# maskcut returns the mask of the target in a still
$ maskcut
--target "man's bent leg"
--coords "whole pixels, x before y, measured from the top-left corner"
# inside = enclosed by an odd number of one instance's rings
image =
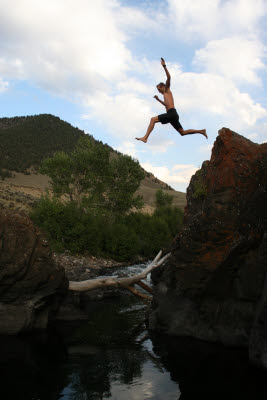
[[[135,138],[138,140],[140,140],[144,142],[145,143],[146,143],[149,136],[153,129],[154,129],[155,123],[159,122],[158,116],[154,117],[152,117],[150,121],[149,125],[147,129],[147,131],[144,137],[140,138]]]
[[[185,130],[184,130],[180,128],[178,131],[179,131],[179,132],[182,136],[191,134],[195,134],[198,133],[204,135],[207,139],[208,137],[206,133],[206,129],[198,130],[191,129]]]

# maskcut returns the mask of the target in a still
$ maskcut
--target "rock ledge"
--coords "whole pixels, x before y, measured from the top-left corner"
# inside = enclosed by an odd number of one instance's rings
[[[267,265],[266,261],[267,251],[266,215],[267,193],[267,144],[256,144],[228,129],[222,128],[215,142],[210,161],[205,161],[199,171],[192,177],[188,188],[183,230],[174,240],[172,248],[172,255],[168,265],[153,273],[153,278],[156,284],[155,294],[149,318],[150,329],[176,336],[190,336],[204,340],[223,343],[227,345],[248,346],[251,360],[258,365],[267,367],[267,284],[265,280]]]

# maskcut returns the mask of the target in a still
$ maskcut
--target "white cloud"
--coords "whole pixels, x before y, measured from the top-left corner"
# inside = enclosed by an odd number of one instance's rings
[[[145,144],[143,142],[139,141],[128,141],[122,142],[121,146],[115,147],[118,151],[119,151],[125,154],[127,154],[135,158],[138,158],[138,155],[142,153],[150,153],[155,154],[164,153],[167,151],[168,147],[174,145],[174,142],[169,140],[163,140],[155,141],[151,140]]]
[[[203,67],[206,72],[222,75],[233,80],[242,81],[254,84],[259,84],[260,80],[257,75],[257,71],[265,67],[262,59],[264,56],[264,47],[259,40],[250,40],[244,37],[237,36],[233,37],[218,40],[209,41],[205,47],[196,51],[193,63],[197,66]]]
[[[248,138],[251,140],[255,139],[259,136],[258,135],[257,133],[250,133],[252,134],[248,134],[247,137]]]
[[[169,15],[178,37],[184,40],[194,40],[215,38],[219,38],[225,36],[231,36],[234,34],[244,32],[254,34],[258,29],[259,20],[266,12],[264,5],[264,0],[233,0],[229,1],[211,0],[196,0],[192,1],[168,0],[169,6]]]
[[[0,93],[1,93],[7,90],[9,85],[9,84],[8,82],[3,80],[0,78]]]
[[[148,116],[152,115],[149,103],[144,99],[137,97],[130,93],[123,93],[112,96],[101,92],[92,98],[91,97],[87,99],[87,106],[90,107],[90,118],[95,118],[106,126],[111,131],[114,136],[118,136],[122,138],[122,140],[133,138],[141,132],[145,132],[149,123]]]
[[[205,145],[199,147],[199,152],[207,159],[209,159],[211,154],[211,151],[213,146],[212,144],[209,144]]]
[[[263,122],[256,125],[254,128],[256,131],[256,132],[254,131],[246,135],[245,136],[249,138],[251,140],[255,142],[260,144],[262,143],[266,143],[267,141],[267,122]]]
[[[130,155],[131,157],[136,158],[137,156],[137,151],[135,143],[128,141],[124,142],[120,145],[120,146],[116,148],[117,150],[124,154]]]
[[[65,95],[74,96],[79,96],[89,92],[92,94],[97,91],[106,89],[110,82],[120,79],[124,76],[132,60],[132,55],[125,45],[126,36],[116,24],[114,14],[117,10],[117,2],[112,0],[100,0],[96,2],[65,0],[42,2],[34,0],[12,0],[12,8],[9,1],[2,0],[0,10],[0,33],[1,37],[0,48],[1,54],[0,73],[8,77],[29,79],[43,88]]]
[[[267,110],[258,103],[255,103],[248,93],[242,93],[230,79],[215,74],[207,73],[181,72],[180,68],[176,69],[174,64],[170,69],[172,76],[173,92],[178,108],[187,113],[195,112],[202,113],[208,116],[212,115],[223,116],[223,124],[231,126],[233,123],[236,129],[240,129],[246,127],[253,126],[257,120],[267,116]]]
[[[175,143],[171,140],[165,139],[161,137],[157,137],[152,133],[146,145],[148,147],[148,151],[151,151],[153,155],[154,154],[162,153],[166,153],[168,149],[168,147],[173,146]]]
[[[150,13],[145,8],[127,7],[117,0],[100,0],[93,2],[86,0],[62,0],[43,2],[36,0],[12,0],[12,8],[9,0],[0,0],[0,75],[4,78],[0,83],[0,91],[6,90],[8,78],[28,80],[41,88],[76,101],[86,106],[84,118],[95,119],[104,125],[112,135],[120,137],[123,143],[145,134],[150,118],[155,115],[162,113],[153,99],[155,85],[164,78],[159,61],[149,60],[143,57],[136,59],[129,49],[129,38],[138,33],[147,34],[157,34],[157,24],[160,20],[159,30],[165,30],[168,34],[172,33],[175,25],[184,39],[191,36],[208,38],[212,35],[213,40],[195,54],[195,62],[206,71],[201,73],[183,71],[181,65],[168,63],[172,78],[172,87],[178,111],[186,114],[203,115],[207,118],[213,116],[222,118],[224,125],[232,126],[236,129],[250,127],[266,115],[267,111],[253,100],[248,93],[242,93],[232,80],[241,79],[253,83],[259,82],[257,72],[262,66],[263,47],[256,37],[258,20],[263,14],[263,0],[233,0],[229,1],[209,0],[196,0],[188,2],[175,0],[169,0],[166,15]],[[152,134],[146,147],[152,152],[163,152],[174,142]],[[228,51],[229,63],[220,63],[216,58],[219,53]],[[234,61],[232,56],[239,45],[246,57]],[[236,42],[231,44],[226,38],[235,34]],[[204,126],[188,126],[187,128],[204,128]],[[214,40],[225,34],[224,40]],[[128,151],[135,152],[134,148],[128,146]],[[244,32],[246,38],[239,39]]]
[[[149,93],[151,90],[151,89],[150,85],[146,84],[135,78],[128,78],[130,79],[120,81],[117,85],[117,89],[120,91],[127,92],[132,92],[136,93],[145,94]]]
[[[267,116],[267,110],[258,103],[254,102],[248,93],[242,93],[230,78],[211,73],[183,72],[179,64],[167,63],[172,77],[172,89],[176,106],[180,115],[181,122],[184,128],[202,129],[206,126],[185,126],[182,118],[190,119],[191,115],[202,116],[201,120],[214,116],[219,123],[234,129],[245,129],[252,126],[261,118]],[[113,135],[128,139],[133,139],[144,135],[151,117],[165,112],[164,108],[160,108],[153,98],[153,87],[146,82],[157,82],[158,78],[162,72],[160,68],[160,63],[153,61],[143,60],[144,69],[143,74],[144,83],[137,78],[125,79],[118,83],[116,93],[110,94],[100,91],[93,97],[87,98],[86,103],[89,110],[88,118],[94,118],[101,122]],[[165,152],[167,147],[171,146],[173,142],[155,134],[161,124],[157,124],[149,139],[147,146],[154,152]]]
[[[128,6],[123,7],[123,1],[120,6],[117,2],[118,12],[115,16],[117,22],[120,27],[127,31],[129,26],[131,26],[131,33],[127,33],[130,35],[142,32],[142,36],[148,32],[151,34],[151,31],[158,31],[159,27],[159,19],[163,17],[157,14],[156,9],[149,9],[149,12],[142,11],[136,7],[126,7]]]
[[[166,166],[155,166],[148,162],[144,162],[146,163],[141,163],[142,167],[147,171],[153,173],[156,177],[172,186],[177,190],[184,191],[188,185],[192,175],[199,169],[192,164],[174,165],[171,169]]]

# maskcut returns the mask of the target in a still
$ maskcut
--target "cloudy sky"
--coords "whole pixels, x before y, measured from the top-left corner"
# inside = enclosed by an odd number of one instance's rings
[[[227,127],[258,143],[267,141],[267,47],[267,4],[265,0],[106,0],[0,0],[0,117],[5,117],[51,113],[91,134],[97,139],[139,160],[143,167],[178,190],[185,191],[191,176],[210,155],[211,148],[220,128]],[[165,112],[165,108],[152,97],[158,93],[154,85],[166,79],[159,57],[164,57],[172,78],[171,86],[180,120],[184,128],[207,129],[208,141],[201,135],[180,136],[171,126],[156,124],[147,144],[136,141],[135,137],[144,135],[151,117]]]

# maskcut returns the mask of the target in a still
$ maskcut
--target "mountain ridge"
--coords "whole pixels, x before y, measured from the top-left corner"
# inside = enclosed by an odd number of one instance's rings
[[[62,120],[58,117],[51,114],[39,114],[30,116],[17,116],[9,118],[0,118],[0,174],[3,180],[12,185],[19,186],[30,186],[43,190],[45,179],[38,177],[36,173],[41,162],[45,158],[51,156],[57,151],[72,152],[81,136],[87,135],[93,143],[100,143],[104,146],[108,147],[113,154],[122,154],[104,142],[96,140],[90,133],[86,133],[77,127],[73,127],[70,123]],[[171,192],[174,197],[174,204],[183,209],[186,203],[185,197],[185,193],[176,191],[167,184],[156,177],[151,173],[143,169],[145,173],[145,179],[142,181],[139,193],[143,195],[146,204],[152,205],[152,200],[156,190],[161,189]]]

